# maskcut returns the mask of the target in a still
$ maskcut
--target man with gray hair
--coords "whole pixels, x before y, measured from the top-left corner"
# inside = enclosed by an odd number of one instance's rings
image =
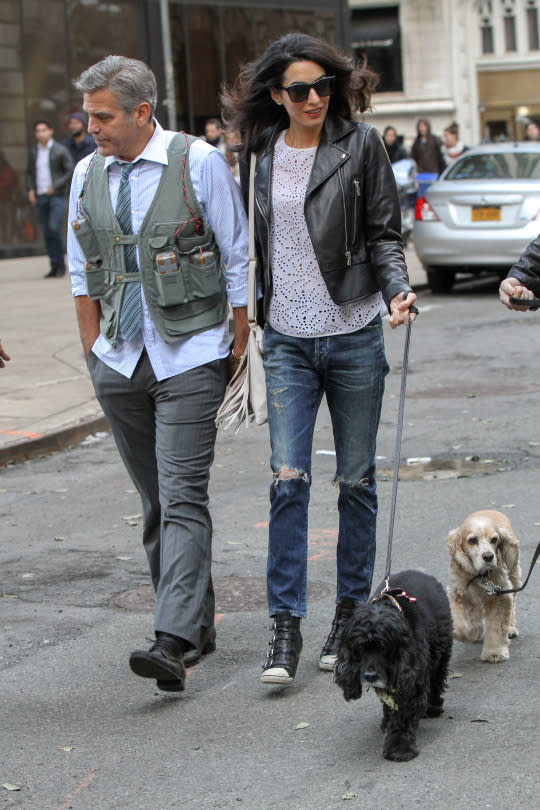
[[[155,76],[142,61],[110,55],[82,73],[75,86],[83,93],[83,108],[88,117],[88,131],[97,144],[97,152],[79,162],[74,172],[70,200],[68,257],[80,333],[96,395],[111,426],[119,452],[140,495],[144,518],[143,539],[156,596],[154,645],[131,653],[129,666],[138,676],[156,679],[160,690],[183,691],[186,668],[215,649],[214,598],[211,575],[211,520],[208,508],[208,484],[216,436],[215,416],[224,393],[228,371],[243,354],[248,338],[247,303],[248,246],[247,221],[240,192],[222,155],[210,145],[187,134],[163,130],[154,117],[157,95]],[[234,310],[235,338],[231,357],[228,344],[228,301]]]

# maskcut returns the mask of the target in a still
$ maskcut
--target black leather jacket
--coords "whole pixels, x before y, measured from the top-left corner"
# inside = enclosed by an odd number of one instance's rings
[[[55,195],[67,195],[74,166],[73,161],[69,152],[65,146],[53,141],[49,154],[49,162],[52,184]],[[27,167],[27,191],[36,190],[36,176],[37,144],[30,149]]]
[[[507,277],[515,277],[525,286],[533,291],[537,297],[540,292],[540,234],[527,247],[515,265],[508,272]]]
[[[410,291],[401,235],[401,216],[394,175],[382,140],[376,128],[338,118],[326,118],[307,188],[304,209],[308,230],[320,269],[332,299],[341,306],[381,291],[387,305],[396,294]],[[271,194],[273,147],[279,132],[269,129],[265,148],[258,152],[255,180],[255,235],[259,266],[263,269],[264,308],[266,313],[272,293],[272,276],[270,264]],[[248,171],[245,164],[241,172],[241,182],[247,208],[248,188]]]

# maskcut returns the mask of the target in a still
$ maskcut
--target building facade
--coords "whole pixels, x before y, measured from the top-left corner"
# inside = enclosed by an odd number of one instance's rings
[[[25,174],[28,149],[34,142],[32,123],[39,118],[49,119],[55,130],[55,139],[61,141],[68,136],[64,126],[70,113],[81,108],[81,99],[73,87],[73,80],[87,67],[111,52],[145,60],[157,74],[160,102],[156,115],[166,126],[201,134],[204,130],[204,121],[219,114],[218,100],[220,85],[234,81],[240,64],[253,58],[273,39],[287,31],[300,30],[325,38],[341,47],[345,46],[348,18],[347,0],[284,0],[278,3],[261,0],[49,0],[0,0],[0,93],[3,111],[0,128],[0,256],[23,255],[44,250],[33,212],[26,200]]]
[[[454,120],[459,124],[461,140],[470,145],[489,139],[504,138],[522,140],[527,120],[540,121],[540,0],[398,0],[350,0],[351,20],[351,47],[357,56],[365,55],[381,77],[380,88],[374,99],[374,111],[366,119],[383,129],[388,124],[394,125],[409,146],[416,133],[417,118],[429,118],[434,132],[440,135],[445,127]]]

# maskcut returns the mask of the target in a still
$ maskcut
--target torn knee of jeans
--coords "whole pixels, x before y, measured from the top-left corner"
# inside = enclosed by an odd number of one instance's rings
[[[343,485],[351,487],[364,487],[369,486],[370,478],[364,477],[357,481],[350,481],[340,476],[335,476],[333,481],[333,485],[336,486]]]
[[[297,479],[307,482],[309,481],[309,477],[307,472],[296,469],[297,468],[292,469],[284,465],[278,473],[274,473],[274,483],[277,487],[279,481],[285,481]]]

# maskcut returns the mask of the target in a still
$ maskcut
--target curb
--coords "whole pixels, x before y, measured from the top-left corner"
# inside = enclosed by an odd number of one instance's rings
[[[100,416],[83,423],[48,434],[37,439],[23,441],[19,443],[0,448],[0,467],[5,467],[9,465],[23,462],[31,459],[67,449],[83,440],[87,436],[98,431],[109,432],[110,428],[105,416]]]

